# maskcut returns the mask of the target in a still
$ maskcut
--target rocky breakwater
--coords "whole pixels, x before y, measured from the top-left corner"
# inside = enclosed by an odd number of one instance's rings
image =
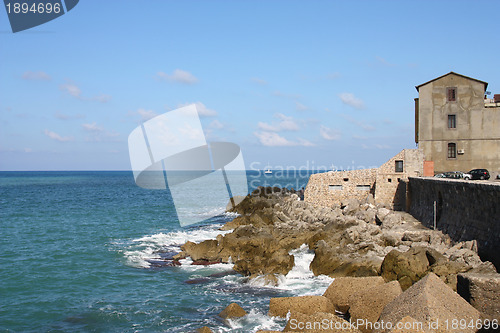
[[[279,275],[286,275],[294,266],[294,257],[289,252],[305,244],[316,254],[309,267],[315,275],[323,274],[332,277],[362,277],[379,276],[384,282],[397,281],[402,290],[406,290],[431,272],[453,291],[457,291],[457,281],[464,281],[459,289],[474,295],[481,295],[476,289],[481,283],[472,283],[465,277],[476,277],[482,274],[489,274],[487,288],[498,288],[493,277],[498,276],[493,265],[488,262],[482,262],[477,253],[476,241],[455,243],[442,232],[428,229],[407,213],[392,211],[374,204],[373,198],[369,196],[364,200],[349,199],[337,207],[317,207],[299,200],[293,191],[275,188],[260,188],[244,199],[233,211],[241,215],[223,226],[223,230],[232,230],[232,232],[197,244],[188,242],[182,246],[182,251],[176,258],[191,256],[195,264],[204,264],[233,261],[235,271],[251,278],[264,277],[271,284],[278,284]],[[480,301],[483,312],[491,306]]]

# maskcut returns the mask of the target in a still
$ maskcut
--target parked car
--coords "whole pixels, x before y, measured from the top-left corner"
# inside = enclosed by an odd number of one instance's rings
[[[477,179],[484,180],[488,180],[490,177],[488,170],[484,169],[474,169],[470,171],[467,173],[471,175],[471,179],[475,180]]]
[[[472,177],[470,174],[459,171],[454,171],[452,172],[446,172],[439,174],[435,175],[435,177],[442,178],[460,179],[464,179],[468,180],[472,178]]]

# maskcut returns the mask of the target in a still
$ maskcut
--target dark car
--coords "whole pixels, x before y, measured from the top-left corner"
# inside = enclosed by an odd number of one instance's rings
[[[484,169],[474,169],[468,172],[469,175],[470,173],[472,181],[473,180],[479,179],[482,180],[488,180],[490,177],[488,170]]]

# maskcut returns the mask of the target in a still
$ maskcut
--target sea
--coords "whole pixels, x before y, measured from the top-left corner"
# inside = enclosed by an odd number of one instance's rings
[[[192,265],[189,259],[181,260],[182,266],[169,266],[168,259],[187,241],[200,242],[228,232],[219,230],[222,225],[237,215],[225,212],[227,202],[222,202],[216,207],[206,205],[206,212],[198,207],[191,214],[210,217],[197,224],[181,227],[169,191],[145,189],[137,186],[131,171],[63,172],[0,172],[0,332],[193,332],[205,325],[215,332],[255,332],[260,329],[279,330],[284,328],[286,320],[267,316],[270,297],[322,295],[333,279],[325,276],[315,277],[308,267],[314,256],[305,245],[292,251],[295,257],[295,266],[287,275],[281,277],[277,286],[268,286],[260,279],[251,280],[232,271],[232,263],[204,266]],[[250,192],[259,186],[276,186],[299,189],[306,186],[309,176],[316,171],[294,170],[275,170],[271,175],[254,169],[246,172]],[[246,310],[248,315],[239,319],[224,321],[217,315],[231,302],[236,302]],[[205,200],[197,190],[185,195]]]

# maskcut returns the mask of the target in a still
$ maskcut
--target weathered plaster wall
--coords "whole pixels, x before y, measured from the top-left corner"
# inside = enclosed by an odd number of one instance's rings
[[[454,241],[460,241],[476,239],[478,243],[479,254],[484,259],[492,261],[499,270],[500,266],[500,183],[490,183],[478,181],[466,181],[449,179],[427,178],[409,178],[410,213],[428,227],[433,228],[434,210],[434,202],[436,202],[437,210],[437,228],[448,234]]]
[[[429,83],[419,88],[418,111],[418,126],[417,126],[419,146],[424,152],[425,160],[435,162],[435,173],[450,171],[468,171],[475,168],[485,168],[495,173],[500,170],[500,108],[486,108],[484,104],[484,84],[455,74],[451,74]],[[456,143],[457,150],[463,150],[464,154],[457,154],[456,158],[448,158],[447,152],[449,143]],[[446,92],[449,87],[457,87],[456,101],[448,101]],[[456,128],[448,128],[448,115],[456,115]]]

